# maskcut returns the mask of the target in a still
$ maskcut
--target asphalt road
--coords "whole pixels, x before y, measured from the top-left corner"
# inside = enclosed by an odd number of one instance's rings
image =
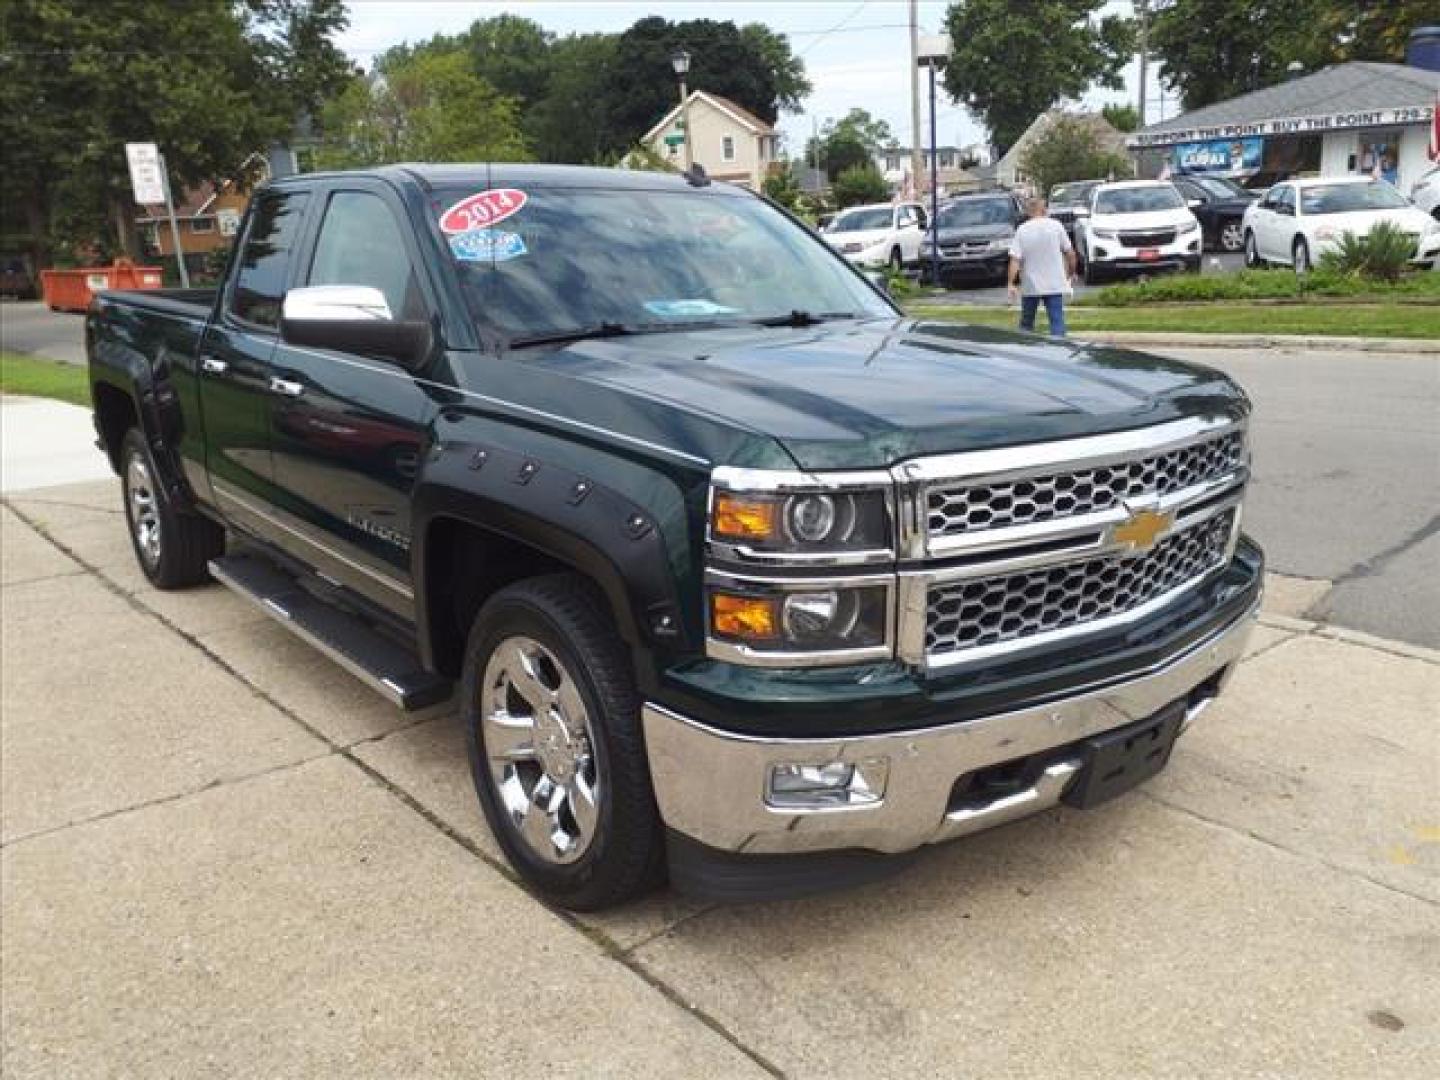
[[[85,362],[83,342],[84,317],[80,314],[52,312],[43,303],[36,301],[0,302],[0,347],[8,351],[41,355],[68,363],[81,364]]]
[[[1275,349],[1255,351],[1221,348],[1157,350],[1218,367],[1235,376],[1254,396],[1255,479],[1247,510],[1249,530],[1266,546],[1271,570],[1300,580],[1290,610],[1308,617],[1428,647],[1440,647],[1440,418],[1440,356]],[[51,312],[36,302],[0,304],[0,339],[6,348],[83,364],[82,317]]]

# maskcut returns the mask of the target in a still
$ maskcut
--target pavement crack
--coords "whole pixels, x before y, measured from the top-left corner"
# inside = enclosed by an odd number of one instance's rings
[[[558,919],[597,947],[606,957],[626,968],[665,1000],[706,1027],[769,1076],[784,1080],[784,1072],[703,1008],[684,999],[678,991],[648,969],[604,931],[584,923],[573,912],[554,906],[528,890],[509,864],[497,859],[352,751],[352,747],[337,742],[246,676],[194,635],[158,611],[148,607],[30,517],[7,500],[0,500],[48,541],[80,565],[102,585],[140,613],[154,619],[214,662],[217,666],[326,747],[329,752],[310,758],[340,756],[451,842],[519,888]],[[168,802],[196,792],[190,792],[156,801]],[[111,816],[139,808],[132,807],[111,812]],[[297,762],[274,768],[289,768]],[[54,832],[73,825],[58,826]]]
[[[1305,635],[1297,631],[1287,632],[1285,636],[1241,658],[1240,662],[1241,666],[1249,663]]]
[[[1249,829],[1232,824],[1182,805],[1148,790],[1142,789],[1137,793],[1159,804],[1211,826],[1248,839],[1301,860],[1318,864],[1397,895],[1418,901],[1431,907],[1440,908],[1440,900],[1410,890],[1379,879],[1353,866],[1340,863],[1320,855],[1291,847]]]
[[[1366,559],[1356,563],[1334,577],[1330,588],[1306,610],[1303,617],[1321,622],[1328,621],[1329,601],[1339,587],[1350,582],[1374,576],[1382,571],[1388,563],[1404,554],[1411,548],[1440,533],[1440,513],[1436,513],[1426,522],[1392,545]]]

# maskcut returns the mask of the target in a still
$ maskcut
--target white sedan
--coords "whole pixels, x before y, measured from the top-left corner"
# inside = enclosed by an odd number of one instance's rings
[[[925,212],[918,203],[857,205],[840,213],[823,233],[824,239],[854,265],[870,268],[887,267],[898,273],[905,267],[918,264],[926,222]]]
[[[1440,257],[1440,223],[1422,211],[1386,182],[1364,177],[1340,178],[1306,178],[1278,183],[1246,211],[1242,222],[1246,265],[1254,267],[1272,263],[1291,265],[1299,273],[1308,272],[1348,232],[1362,237],[1386,220],[1412,236],[1415,246],[1412,263],[1435,266]]]

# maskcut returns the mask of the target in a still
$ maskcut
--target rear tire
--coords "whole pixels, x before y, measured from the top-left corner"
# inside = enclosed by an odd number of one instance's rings
[[[663,877],[664,841],[644,747],[639,700],[629,659],[603,596],[588,579],[576,574],[558,574],[526,580],[499,591],[476,616],[467,644],[462,685],[462,711],[473,778],[483,813],[511,865],[529,886],[549,902],[579,912],[620,904],[652,888]]]
[[[1244,264],[1247,269],[1259,269],[1264,267],[1264,261],[1259,255],[1257,242],[1253,231],[1247,230],[1244,235],[1243,245],[1244,249]]]
[[[1292,264],[1296,275],[1308,274],[1313,268],[1310,250],[1307,241],[1302,237],[1297,237],[1292,246]]]
[[[903,256],[899,247],[893,248],[888,261],[888,267],[893,274],[899,275],[903,273],[904,266],[903,261]]]
[[[158,588],[168,590],[190,587],[208,581],[208,562],[225,551],[225,534],[221,527],[205,518],[178,510],[168,497],[146,440],[139,428],[130,428],[121,443],[121,473],[124,507],[133,549],[146,578]]]

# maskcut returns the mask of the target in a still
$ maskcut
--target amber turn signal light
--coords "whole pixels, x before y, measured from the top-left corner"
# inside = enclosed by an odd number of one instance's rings
[[[715,495],[712,520],[712,531],[715,536],[733,540],[766,540],[775,535],[777,505],[771,500],[748,498],[721,491]]]
[[[722,593],[713,593],[711,599],[712,630],[716,635],[736,640],[753,641],[773,639],[778,636],[778,600],[774,598],[749,597]]]

